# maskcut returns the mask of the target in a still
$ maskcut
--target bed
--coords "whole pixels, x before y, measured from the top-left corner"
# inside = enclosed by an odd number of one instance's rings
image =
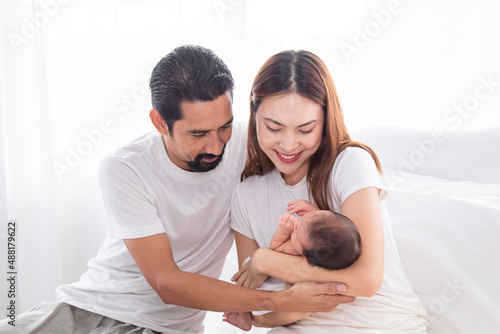
[[[376,127],[354,132],[351,137],[367,144],[376,151],[382,164],[389,192],[387,200],[395,238],[403,265],[409,279],[426,310],[429,323],[428,333],[450,334],[475,333],[498,333],[500,326],[500,193],[500,128],[444,130],[438,128],[429,130],[391,127]]]

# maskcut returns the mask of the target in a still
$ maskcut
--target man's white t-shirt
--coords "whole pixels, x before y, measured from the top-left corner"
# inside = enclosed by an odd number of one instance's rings
[[[308,317],[286,327],[297,333],[309,334],[340,333],[425,333],[426,322],[424,318],[425,311],[407,278],[402,266],[392,234],[392,230],[385,199],[388,193],[384,189],[382,179],[370,154],[361,148],[351,147],[345,149],[337,158],[331,173],[331,184],[333,192],[333,210],[341,213],[342,202],[353,193],[364,188],[373,187],[380,189],[380,205],[383,219],[385,243],[384,278],[382,286],[375,296],[369,298],[359,297],[352,303],[341,304],[331,313],[313,313]],[[290,186],[285,183],[277,169],[263,176],[252,176],[238,185],[233,196],[231,206],[231,228],[240,233],[256,241],[260,247],[269,247],[271,239],[278,227],[280,214],[286,213],[287,203],[299,199],[310,200],[305,177],[297,185]]]
[[[231,138],[227,145],[222,161],[214,170],[202,173],[188,172],[173,164],[166,153],[161,135],[156,132],[149,133],[137,139],[103,160],[99,170],[99,179],[108,223],[109,233],[97,256],[88,262],[89,270],[75,283],[58,287],[56,300],[127,323],[161,332],[174,333],[201,333],[204,329],[202,323],[206,312],[164,303],[146,281],[121,239],[131,239],[166,233],[170,241],[175,262],[181,270],[219,278],[227,254],[233,242],[233,234],[229,227],[230,215],[229,211],[231,195],[240,178],[246,158],[246,127],[242,124],[234,124]]]

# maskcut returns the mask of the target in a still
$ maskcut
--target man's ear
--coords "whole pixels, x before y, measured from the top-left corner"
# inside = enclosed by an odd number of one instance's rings
[[[163,135],[167,135],[168,133],[168,128],[165,122],[157,109],[153,108],[150,112],[150,118],[153,124],[159,133]]]

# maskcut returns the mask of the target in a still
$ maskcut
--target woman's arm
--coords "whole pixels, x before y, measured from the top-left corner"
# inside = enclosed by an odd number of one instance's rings
[[[247,258],[252,256],[252,255],[259,247],[256,241],[247,237],[239,232],[233,231],[236,245],[238,259],[238,263],[240,268],[242,267],[243,263]]]
[[[291,283],[306,281],[327,282],[341,282],[348,286],[343,295],[372,297],[379,289],[382,283],[384,270],[384,233],[377,188],[372,187],[359,190],[347,198],[342,205],[342,214],[350,218],[356,225],[361,236],[362,244],[362,253],[356,262],[346,269],[332,271],[310,265],[300,257],[291,256],[262,248],[253,254],[252,259],[248,265],[250,274],[269,275]],[[238,274],[234,277],[238,282],[245,281],[250,281],[254,279]],[[242,286],[248,286],[246,282]]]
[[[234,231],[235,242],[237,251],[239,268],[248,268],[249,263],[243,264],[245,260],[249,257],[253,256],[259,247],[256,241],[247,237],[240,233]],[[243,270],[240,276],[241,278],[240,282],[244,281],[245,283],[244,287],[255,289],[261,286],[264,281],[270,276],[268,275],[259,273],[246,270]]]

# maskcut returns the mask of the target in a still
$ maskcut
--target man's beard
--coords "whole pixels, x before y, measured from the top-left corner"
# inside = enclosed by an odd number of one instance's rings
[[[216,156],[217,155],[207,154],[201,154],[197,155],[193,161],[186,162],[188,166],[192,171],[197,172],[206,172],[215,169],[221,161],[225,150],[225,145],[222,150],[220,155]],[[210,159],[216,157],[218,158],[212,162],[208,163],[207,162],[203,162],[202,159],[206,158]]]

